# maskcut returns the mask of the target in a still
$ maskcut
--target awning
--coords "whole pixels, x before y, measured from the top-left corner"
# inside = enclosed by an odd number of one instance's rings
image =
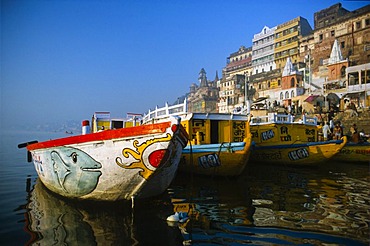
[[[309,96],[303,101],[311,103],[313,101],[318,97],[320,96],[317,95],[311,95]]]
[[[356,96],[357,93],[357,96],[362,95],[360,94],[365,93],[365,90],[361,91],[357,91],[349,92],[343,95],[343,97],[350,96],[352,96],[350,95]]]
[[[254,102],[255,103],[260,102],[264,100],[268,99],[268,97],[261,97],[257,98]]]
[[[261,103],[257,102],[258,103],[252,103],[251,106],[255,106],[262,107],[267,105],[265,103]]]

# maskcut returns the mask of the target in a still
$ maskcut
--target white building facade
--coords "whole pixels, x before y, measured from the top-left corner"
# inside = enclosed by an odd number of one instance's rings
[[[252,48],[252,60],[253,74],[270,71],[276,69],[276,65],[274,61],[274,33],[277,27],[270,28],[265,26],[260,33],[254,35],[252,42],[253,43]]]

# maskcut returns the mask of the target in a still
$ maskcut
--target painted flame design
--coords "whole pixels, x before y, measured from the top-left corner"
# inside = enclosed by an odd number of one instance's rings
[[[161,161],[167,150],[167,144],[163,144],[171,140],[171,134],[167,133],[166,137],[150,139],[139,145],[139,141],[137,140],[134,141],[133,144],[134,149],[130,148],[123,148],[122,153],[123,157],[127,159],[131,156],[137,161],[129,163],[124,163],[121,157],[116,157],[116,164],[125,169],[133,169],[137,168],[142,170],[138,173],[145,179],[148,179],[151,175],[157,168],[160,164]]]

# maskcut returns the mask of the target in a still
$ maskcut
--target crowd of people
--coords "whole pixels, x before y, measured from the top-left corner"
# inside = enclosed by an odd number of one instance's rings
[[[324,141],[331,140],[338,140],[342,138],[345,134],[344,133],[344,126],[340,123],[342,122],[338,121],[334,124],[334,120],[330,120],[330,122],[328,122],[322,123],[321,134],[322,132],[322,138],[324,139],[319,139]],[[350,128],[349,133],[350,131],[350,142],[357,143],[368,141],[366,140],[370,138],[370,134],[365,134],[363,130],[359,131],[356,124],[353,124]]]

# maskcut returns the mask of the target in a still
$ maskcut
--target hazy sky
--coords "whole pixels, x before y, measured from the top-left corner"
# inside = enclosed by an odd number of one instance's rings
[[[272,27],[300,16],[305,17],[314,28],[313,17],[314,13],[339,2],[348,10],[353,10],[366,5],[368,1],[300,0],[260,1],[238,0],[182,0],[168,0],[164,1],[146,0],[117,1],[111,0],[85,0],[33,1],[1,0],[1,53],[0,110],[1,126],[6,127],[9,123],[24,121],[35,123],[90,119],[94,111],[110,111],[113,117],[125,117],[127,112],[144,113],[158,105],[163,106],[165,102],[173,103],[180,96],[188,92],[191,83],[197,83],[198,74],[202,67],[206,70],[208,79],[214,80],[217,70],[220,78],[228,56],[239,49],[240,45],[251,46],[253,35],[260,32],[264,26]]]

